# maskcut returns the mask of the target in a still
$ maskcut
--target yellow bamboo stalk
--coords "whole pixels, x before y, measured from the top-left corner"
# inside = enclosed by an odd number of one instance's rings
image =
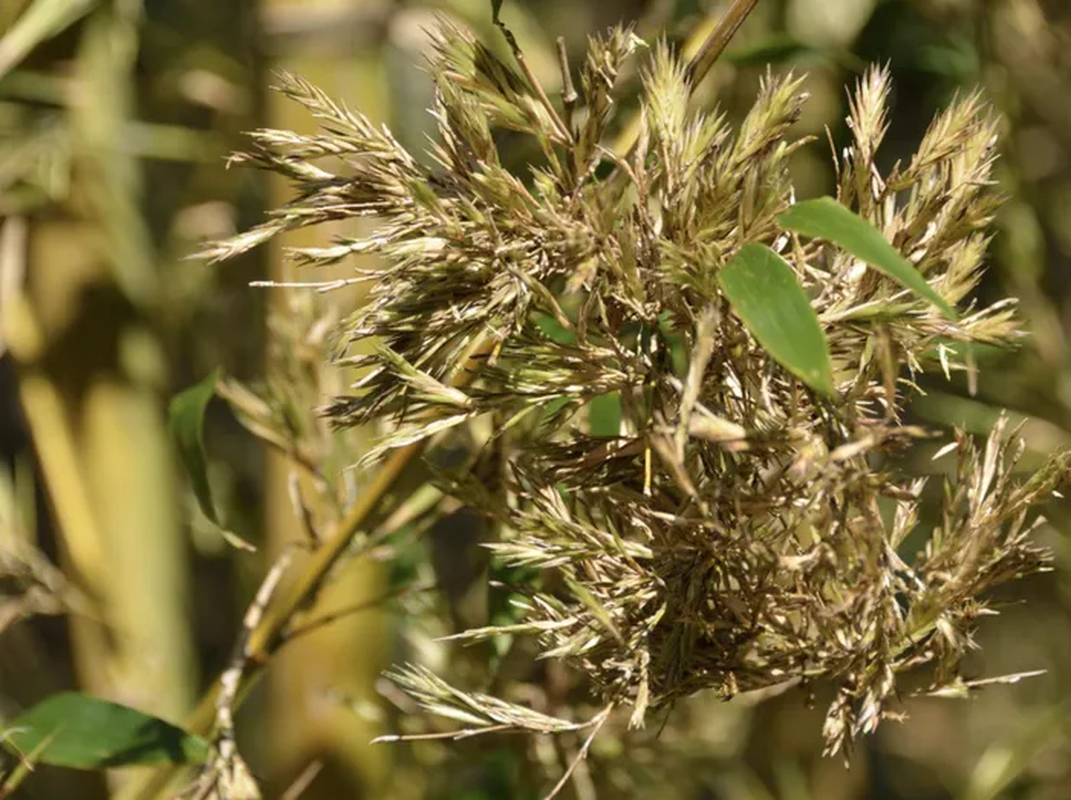
[[[107,575],[98,588],[116,642],[111,659],[113,682],[106,694],[166,718],[180,718],[190,707],[197,678],[187,609],[187,551],[177,503],[178,481],[163,409],[168,370],[162,351],[136,310],[153,302],[158,291],[156,255],[143,213],[139,162],[122,145],[122,132],[133,115],[135,66],[142,13],[141,0],[111,0],[101,3],[85,21],[76,59],[70,111],[79,183],[95,233],[93,255],[106,272],[95,280],[95,292],[84,297],[79,311],[90,334],[72,341],[92,367],[84,376],[64,375],[79,425],[82,463],[100,526],[99,532],[107,561]],[[50,284],[41,283],[37,291],[48,291]]]
[[[3,281],[3,293],[0,297],[0,338],[18,366],[18,392],[49,498],[57,520],[62,561],[66,572],[90,597],[94,597],[105,576],[106,561],[95,510],[86,486],[79,457],[78,443],[60,390],[41,365],[46,345],[42,328],[30,303],[23,293],[20,276]],[[80,668],[81,681],[91,686],[103,686],[109,683],[107,632],[96,620],[75,617],[71,622],[72,645]],[[11,217],[3,222],[0,237],[5,277],[23,272],[15,263],[26,261],[26,220]]]
[[[285,784],[315,759],[324,759],[326,766],[304,795],[312,800],[356,795],[381,796],[388,776],[390,752],[368,744],[380,730],[328,695],[328,690],[359,700],[375,702],[374,684],[386,662],[384,619],[379,612],[349,616],[292,644],[274,659],[270,674],[268,719],[272,735],[268,748]],[[377,48],[358,52],[323,53],[300,45],[291,51],[282,53],[274,66],[302,75],[331,94],[344,99],[374,120],[384,121],[390,113],[382,57]],[[287,483],[292,467],[280,454],[268,453],[265,489],[265,517],[272,550],[306,538],[288,500]],[[325,610],[364,602],[383,593],[382,570],[367,561],[354,563],[322,589],[317,606]],[[280,0],[264,0],[265,11],[277,18],[297,12],[303,15],[357,13],[382,5],[378,0],[320,0],[293,4]],[[334,233],[358,234],[351,224],[343,230],[304,230],[271,245],[270,277],[277,281],[293,280],[281,247],[324,245]],[[315,125],[301,107],[274,93],[268,100],[268,123],[273,127],[301,130]],[[359,302],[359,294],[349,292],[326,295],[345,312]],[[280,180],[270,183],[269,206],[274,207],[289,197],[287,188]],[[265,641],[261,625],[250,644],[256,653],[270,652],[274,643]],[[275,310],[285,312],[287,290],[272,290]],[[335,276],[325,273],[316,278],[328,280]],[[322,550],[313,560],[325,558]]]

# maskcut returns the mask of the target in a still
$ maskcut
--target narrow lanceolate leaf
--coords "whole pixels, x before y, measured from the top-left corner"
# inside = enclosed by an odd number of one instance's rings
[[[169,409],[169,428],[177,445],[182,462],[190,479],[193,490],[202,511],[210,521],[220,524],[212,497],[207,474],[207,466],[203,441],[203,426],[205,413],[209,403],[214,396],[219,375],[217,370],[200,382],[176,395],[171,401]]]
[[[206,410],[215,393],[219,375],[218,369],[198,383],[176,395],[170,402],[168,425],[199,506],[205,517],[215,525],[228,543],[240,549],[251,551],[257,549],[225,527],[218,514],[213,499],[207,472],[207,463],[203,440],[203,427]]]
[[[78,769],[96,769],[134,765],[197,763],[207,759],[210,747],[205,740],[158,718],[125,706],[73,692],[54,695],[25,712],[13,721],[3,740],[5,745],[17,753],[34,753],[34,762]]]
[[[780,224],[786,229],[808,237],[819,238],[837,245],[938,307],[947,318],[954,320],[958,318],[954,309],[924,278],[913,265],[899,253],[871,223],[861,218],[829,196],[796,203],[779,216]]]
[[[722,290],[735,312],[762,347],[785,368],[820,394],[831,396],[835,393],[828,344],[816,314],[789,264],[766,245],[752,243],[744,246],[717,275]]]

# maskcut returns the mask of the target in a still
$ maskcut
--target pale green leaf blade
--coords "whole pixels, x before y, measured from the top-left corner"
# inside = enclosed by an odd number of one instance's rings
[[[816,314],[789,264],[766,245],[752,243],[744,246],[718,274],[718,281],[724,294],[741,320],[763,348],[784,367],[817,392],[828,397],[835,394],[828,344]]]
[[[24,11],[0,40],[0,77],[2,77],[21,62],[28,54],[44,41],[56,36],[87,13],[95,4],[94,0],[37,0]]]
[[[954,321],[958,318],[954,308],[936,292],[912,264],[899,253],[871,223],[858,216],[832,198],[824,197],[796,203],[779,216],[779,222],[786,229],[805,236],[822,239],[837,245],[938,307],[947,318]]]
[[[122,705],[72,692],[66,692],[51,696],[15,719],[4,737],[4,744],[18,753],[34,753],[35,762],[77,769],[96,769],[134,765],[198,763],[207,759],[210,748],[205,740],[161,719]]]

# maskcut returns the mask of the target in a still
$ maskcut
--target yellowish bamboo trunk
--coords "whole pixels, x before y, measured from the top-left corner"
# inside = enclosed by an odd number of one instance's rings
[[[373,685],[385,663],[385,628],[382,614],[372,612],[346,617],[282,650],[270,670],[269,748],[278,771],[276,785],[284,785],[311,762],[322,759],[325,767],[303,798],[381,797],[389,766],[389,750],[368,744],[379,730],[340,702],[340,696],[363,702],[374,700]],[[358,108],[375,121],[383,121],[390,113],[380,53],[318,52],[314,45],[282,54],[271,66],[299,74],[330,94]],[[288,497],[289,466],[281,456],[269,452],[265,488],[265,517],[273,550],[306,538]],[[358,561],[344,565],[320,596],[318,611],[349,606],[374,598],[382,592],[382,572],[372,564]],[[364,6],[383,6],[383,3],[328,0],[301,2],[265,0],[265,12],[271,19],[332,18],[333,13],[360,13]],[[276,281],[295,279],[281,252],[284,246],[323,245],[335,231],[322,229],[302,231],[272,243],[270,275]],[[267,122],[274,127],[308,132],[315,125],[303,109],[274,92],[268,99]],[[347,312],[360,300],[354,292],[337,292],[326,297]],[[283,183],[273,182],[267,206],[275,207],[289,198]],[[288,290],[272,290],[272,310],[286,314]],[[338,274],[350,277],[352,265],[342,265]],[[324,281],[335,276],[320,274],[307,279]],[[351,223],[344,232],[351,235],[356,232]],[[328,474],[328,480],[341,480],[341,476]]]

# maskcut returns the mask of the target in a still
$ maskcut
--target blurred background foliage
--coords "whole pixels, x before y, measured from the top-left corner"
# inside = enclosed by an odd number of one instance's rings
[[[226,662],[245,606],[276,552],[339,516],[360,491],[362,476],[344,470],[362,451],[361,435],[328,431],[313,409],[348,377],[321,364],[333,345],[325,331],[359,301],[358,289],[319,295],[306,290],[249,288],[250,281],[295,279],[276,247],[218,268],[187,259],[200,243],[248,226],[286,197],[285,188],[248,171],[225,171],[225,154],[246,145],[240,132],[264,125],[309,131],[312,121],[268,88],[277,67],[294,71],[393,130],[404,145],[420,152],[429,127],[430,82],[420,69],[436,13],[451,15],[500,48],[487,0],[5,0],[0,6],[0,597],[0,724],[59,689],[80,688],[180,722]],[[694,101],[740,115],[766,69],[807,71],[811,97],[796,133],[818,138],[794,157],[801,196],[832,190],[830,147],[845,143],[846,88],[869,62],[889,63],[895,82],[890,132],[880,158],[889,166],[914,148],[931,117],[958,92],[980,85],[1005,122],[999,187],[1008,198],[1000,214],[984,296],[1018,296],[1031,339],[1020,353],[987,357],[976,395],[958,381],[928,380],[914,411],[921,422],[987,432],[1001,406],[1023,421],[1028,450],[1038,455],[1071,443],[1071,101],[1071,6],[1063,0],[762,0]],[[509,614],[506,593],[487,586],[487,577],[510,583],[479,551],[479,523],[457,508],[431,524],[419,506],[442,501],[421,495],[398,508],[382,546],[338,572],[320,605],[328,609],[372,606],[289,644],[238,717],[239,744],[268,797],[297,796],[302,774],[311,781],[300,796],[471,800],[540,797],[576,752],[580,740],[502,738],[369,746],[378,733],[415,729],[411,704],[377,678],[388,664],[413,657],[463,681],[488,672],[549,714],[575,700],[576,678],[545,662],[535,674],[507,641],[488,654],[437,643],[434,637]],[[1071,780],[1071,516],[1054,505],[1042,538],[1056,553],[1056,570],[1004,590],[970,677],[1045,668],[1044,676],[983,692],[970,702],[932,700],[906,702],[907,723],[888,723],[860,745],[849,768],[821,756],[820,707],[798,692],[719,703],[701,695],[677,706],[660,729],[599,737],[566,797],[764,798],[1067,798]],[[579,54],[588,34],[629,19],[643,38],[680,40],[715,20],[725,4],[695,0],[507,0],[503,13],[545,86],[558,86],[554,37]],[[166,428],[166,399],[218,367],[231,378],[207,418],[210,477],[223,524],[258,547],[257,554],[228,547],[185,488]],[[42,798],[139,797],[139,775],[100,776],[39,767],[16,796]],[[281,447],[266,447],[242,428],[288,433]],[[510,151],[517,167],[530,155],[520,146]],[[913,469],[933,472],[923,452]]]

